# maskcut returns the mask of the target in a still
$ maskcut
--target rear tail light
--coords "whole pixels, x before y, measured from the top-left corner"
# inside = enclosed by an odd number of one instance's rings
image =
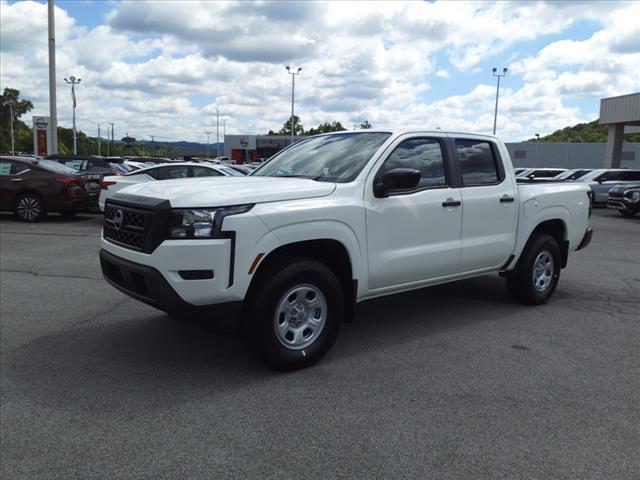
[[[112,181],[106,181],[104,180],[100,182],[101,189],[106,190],[107,190],[109,186],[116,184],[118,182]]]
[[[81,180],[77,178],[69,177],[63,177],[59,178],[56,178],[56,182],[63,184],[67,186],[83,186],[84,182]]]

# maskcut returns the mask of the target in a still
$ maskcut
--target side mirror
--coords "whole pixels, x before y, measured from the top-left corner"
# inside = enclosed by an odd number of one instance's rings
[[[376,179],[374,187],[374,195],[377,197],[383,197],[387,196],[388,192],[392,190],[406,190],[414,188],[418,185],[421,178],[421,172],[415,169],[407,168],[395,168],[384,173]]]

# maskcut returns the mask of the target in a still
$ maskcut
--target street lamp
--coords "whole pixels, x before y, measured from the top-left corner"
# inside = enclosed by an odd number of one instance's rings
[[[497,68],[493,66],[492,72],[493,76],[497,78],[497,85],[496,96],[495,107],[494,118],[493,133],[495,136],[496,132],[497,115],[498,107],[498,103],[500,83],[500,78],[505,76],[508,70],[508,69],[503,67],[502,74],[497,73]]]
[[[209,158],[209,137],[212,132],[210,131],[206,131],[204,132],[207,137],[207,149],[206,154],[208,160]]]
[[[69,78],[63,78],[66,83],[71,85],[71,93],[73,105],[73,152],[75,156],[77,153],[77,139],[76,122],[76,118],[75,114],[76,106],[75,85],[81,83],[81,79],[74,76],[70,76]]]
[[[534,167],[537,167],[539,150],[539,142],[540,134],[536,133],[535,132],[536,142],[536,154],[534,163]]]
[[[217,106],[215,107],[216,113],[216,153],[219,160],[220,155],[219,150],[219,110]]]
[[[291,144],[295,143],[294,142],[295,128],[294,111],[294,102],[295,80],[295,76],[299,74],[302,69],[303,68],[299,67],[296,72],[291,71],[290,67],[286,65],[286,70],[292,77],[292,84],[291,117],[291,122],[290,120],[291,128]]]
[[[8,105],[9,105],[10,115],[10,125],[11,145],[11,155],[15,157],[15,145],[14,124],[13,103],[14,102],[9,102]]]

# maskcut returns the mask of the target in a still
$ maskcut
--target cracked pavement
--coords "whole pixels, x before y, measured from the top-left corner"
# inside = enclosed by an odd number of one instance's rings
[[[256,364],[239,337],[204,320],[177,324],[164,314],[119,293],[102,279],[98,259],[100,216],[86,215],[70,220],[54,216],[39,225],[21,224],[8,215],[0,215],[0,477],[9,479],[104,478],[307,478],[638,479],[640,458],[640,217],[626,220],[611,210],[594,210],[594,240],[586,250],[572,253],[555,295],[547,305],[533,308],[512,303],[500,278],[488,276],[364,303],[358,307],[355,323],[344,325],[336,345],[320,365],[288,374],[274,373]]]

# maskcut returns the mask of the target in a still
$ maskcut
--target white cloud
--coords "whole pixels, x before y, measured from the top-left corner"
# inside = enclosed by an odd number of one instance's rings
[[[68,90],[61,77],[73,74],[84,79],[78,91],[80,127],[95,129],[94,123],[115,122],[117,128],[138,135],[202,140],[202,132],[215,122],[215,103],[227,125],[227,132],[261,132],[279,128],[289,115],[291,79],[284,70],[284,63],[304,67],[296,82],[296,110],[306,128],[337,119],[349,128],[367,119],[376,127],[430,126],[488,132],[492,129],[495,85],[479,84],[446,99],[429,84],[433,77],[448,78],[453,86],[458,78],[489,70],[496,55],[519,42],[530,42],[546,34],[559,34],[581,18],[601,23],[601,29],[585,40],[559,39],[526,58],[516,57],[509,67],[509,88],[501,90],[499,132],[506,139],[530,138],[532,129],[543,132],[590,119],[594,108],[584,113],[567,100],[592,99],[638,90],[640,79],[640,3],[590,2],[513,3],[457,2],[326,2],[159,2],[127,1],[114,3],[103,24],[91,29],[79,25],[63,8],[56,7],[59,122],[68,124],[71,114]],[[46,114],[48,107],[46,4],[27,1],[9,4],[1,1],[1,84],[19,89],[37,105],[34,114]],[[426,94],[437,100],[425,104]]]

